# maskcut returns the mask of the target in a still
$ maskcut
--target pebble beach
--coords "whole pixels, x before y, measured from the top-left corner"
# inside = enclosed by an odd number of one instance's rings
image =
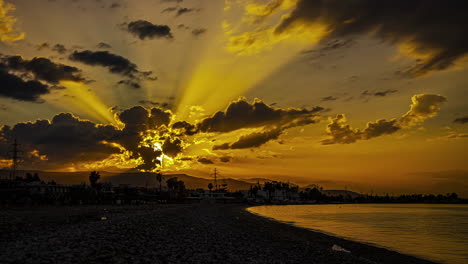
[[[385,249],[343,239],[289,225],[255,215],[246,211],[247,205],[231,204],[172,204],[166,205],[156,204],[135,206],[91,206],[20,208],[2,208],[0,212],[0,263],[416,263],[434,263]]]

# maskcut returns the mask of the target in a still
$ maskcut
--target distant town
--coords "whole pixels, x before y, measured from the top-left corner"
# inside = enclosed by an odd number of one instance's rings
[[[19,205],[23,206],[36,205],[74,205],[107,204],[123,205],[127,204],[170,203],[238,203],[261,204],[305,204],[328,203],[467,203],[466,199],[460,199],[456,193],[438,194],[417,194],[393,196],[389,195],[379,195],[361,194],[346,190],[325,190],[320,186],[311,184],[307,187],[300,187],[294,184],[278,181],[268,181],[251,183],[248,188],[244,182],[244,190],[241,185],[234,189],[229,187],[227,181],[218,179],[216,168],[212,180],[202,179],[209,184],[202,188],[192,188],[187,186],[185,182],[176,175],[164,175],[160,173],[139,173],[145,175],[147,182],[146,186],[141,186],[123,183],[115,184],[103,180],[99,171],[91,171],[88,175],[88,181],[78,184],[64,185],[52,180],[47,182],[41,179],[41,173],[25,172],[23,176],[11,175],[5,170],[1,173],[0,186],[0,205]]]

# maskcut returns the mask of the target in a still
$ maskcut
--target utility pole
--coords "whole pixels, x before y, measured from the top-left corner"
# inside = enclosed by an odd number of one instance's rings
[[[11,155],[12,162],[13,162],[10,169],[9,179],[12,180],[16,179],[17,173],[18,165],[20,158],[19,154],[20,154],[23,152],[18,149],[19,143],[18,145],[17,140],[15,137],[14,142],[12,145],[12,150],[11,150],[7,153]]]
[[[215,167],[214,172],[214,177],[215,187],[215,191],[219,190],[218,189],[217,178],[217,170]]]

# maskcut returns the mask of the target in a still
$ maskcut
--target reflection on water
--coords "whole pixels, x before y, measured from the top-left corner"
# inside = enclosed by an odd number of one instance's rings
[[[261,206],[248,208],[250,212],[311,229],[354,240],[381,246],[404,253],[443,263],[468,263],[468,205],[437,205],[415,204],[347,204],[345,205],[298,205],[276,206]]]

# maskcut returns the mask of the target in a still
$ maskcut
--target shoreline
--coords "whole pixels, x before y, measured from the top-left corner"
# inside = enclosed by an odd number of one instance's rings
[[[0,256],[5,263],[180,263],[366,263],[435,263],[426,260],[378,247],[340,238],[264,217],[248,212],[249,205],[239,204],[172,204],[166,205],[114,206],[62,207],[32,208],[11,208],[0,212],[0,246],[3,250]],[[348,253],[331,250],[335,244],[352,252]],[[106,220],[100,220],[104,215]]]

